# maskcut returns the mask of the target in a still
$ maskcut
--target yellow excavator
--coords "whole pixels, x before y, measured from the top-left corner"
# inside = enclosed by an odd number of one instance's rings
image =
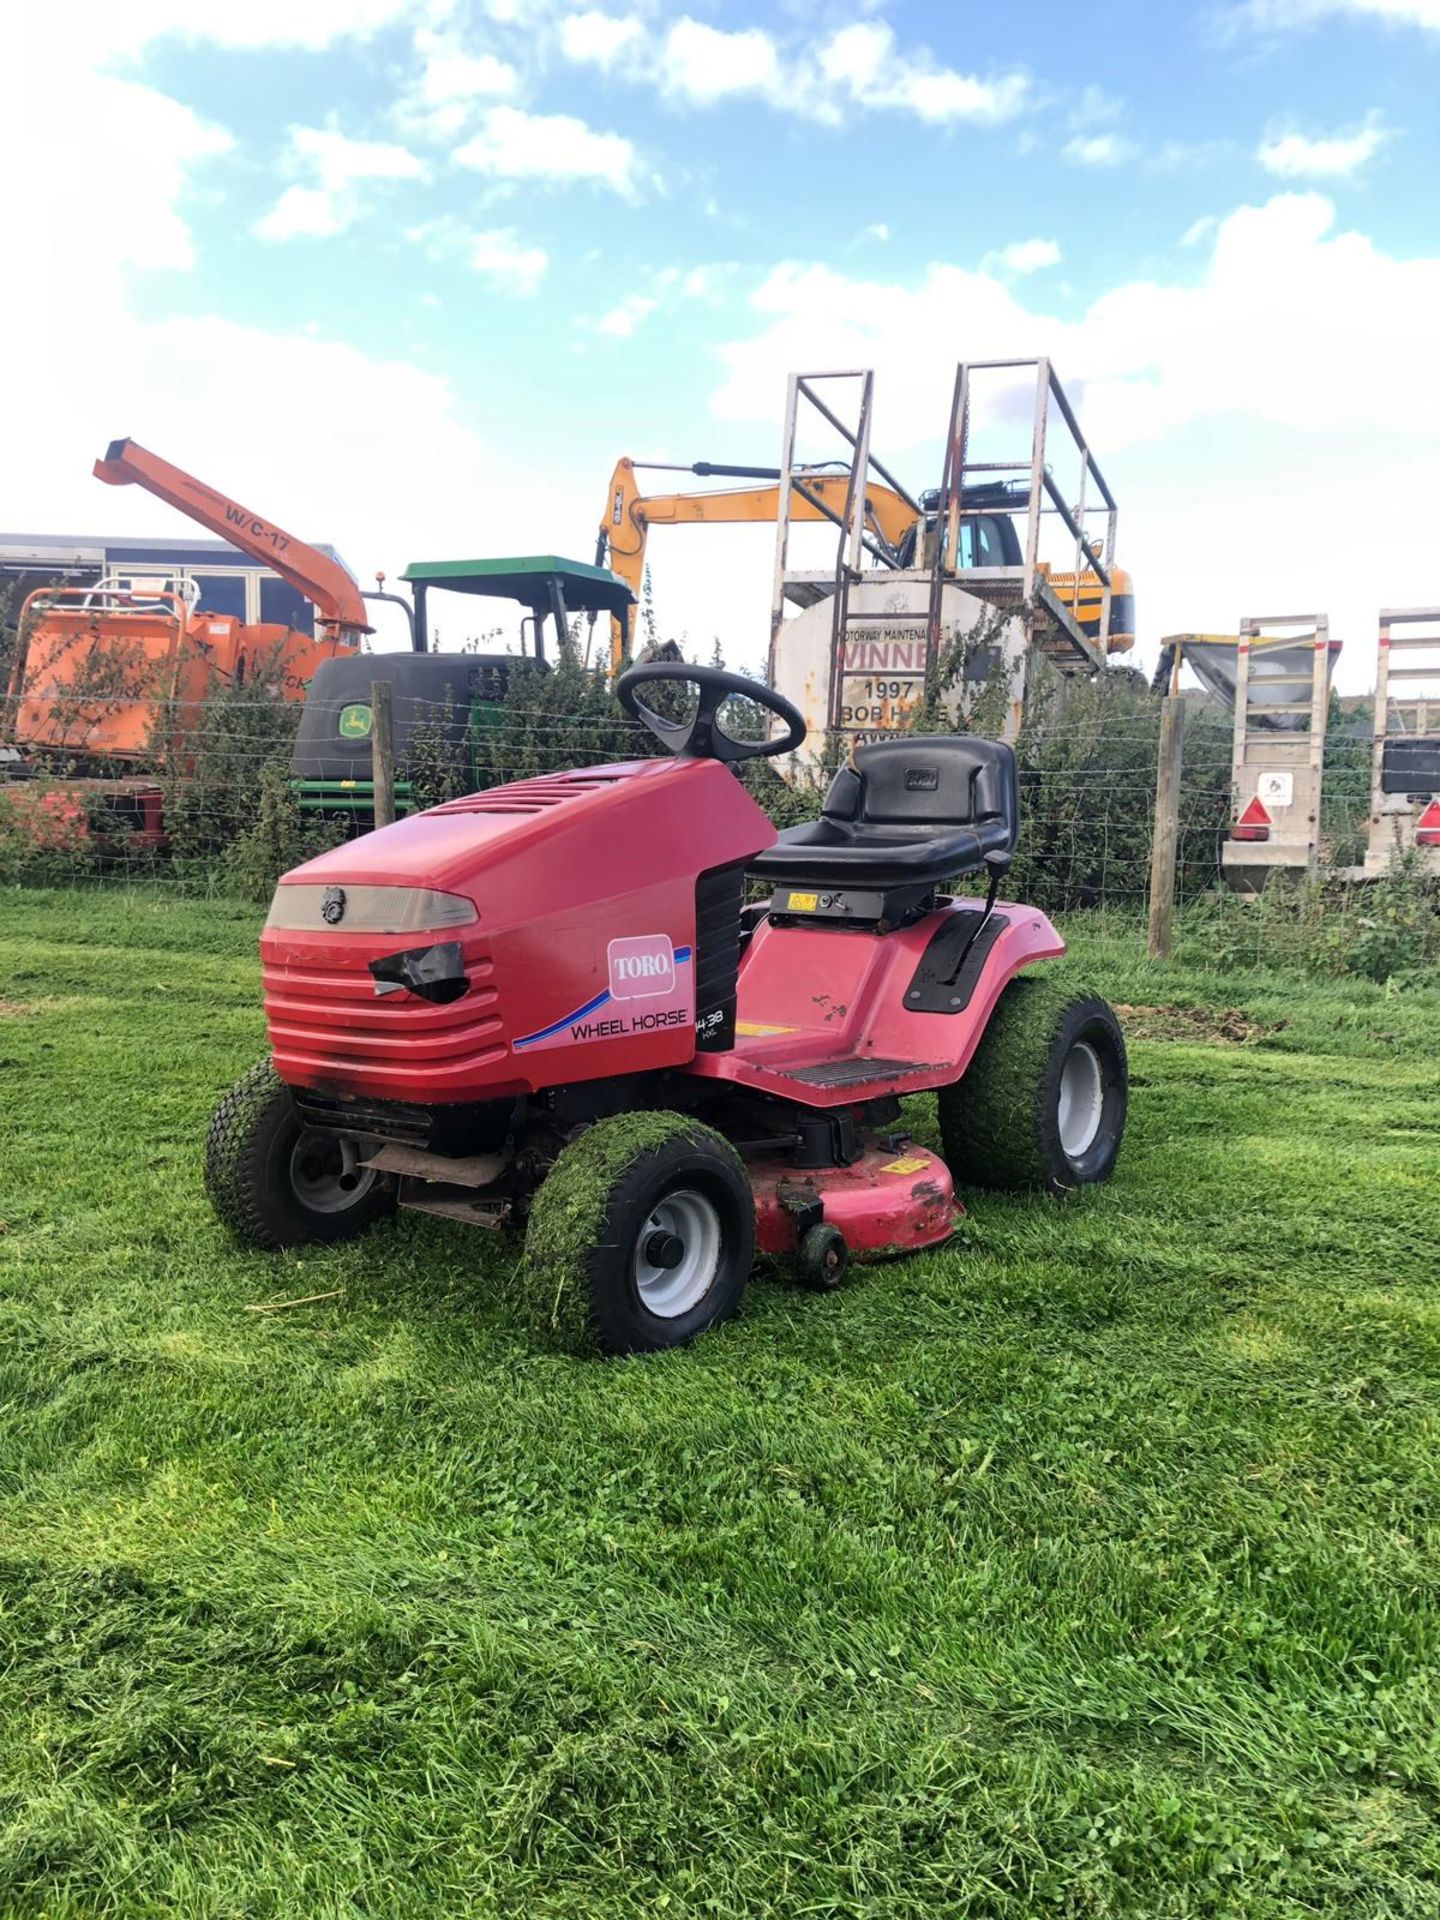
[[[612,474],[597,541],[596,565],[606,566],[627,584],[640,602],[649,529],[658,525],[773,523],[779,514],[780,469],[701,462],[686,466],[645,463],[646,469],[688,473],[703,479],[742,479],[761,484],[695,492],[641,494],[635,461],[621,456]],[[1004,483],[965,488],[959,568],[1021,566],[1024,558],[1013,516],[1027,512],[1027,494]],[[927,565],[926,537],[933,529],[939,504],[938,493],[921,494],[918,505],[893,488],[872,481],[865,494],[865,536],[871,551],[892,567]],[[850,469],[842,466],[804,468],[795,479],[790,511],[791,521],[843,524],[850,486]],[[1105,589],[1096,572],[1055,572],[1042,563],[1041,569],[1058,598],[1073,611],[1077,624],[1091,639],[1098,637]],[[1127,571],[1113,567],[1108,652],[1127,652],[1135,641],[1133,584]],[[618,673],[626,660],[627,633],[618,620],[612,620],[611,671]]]

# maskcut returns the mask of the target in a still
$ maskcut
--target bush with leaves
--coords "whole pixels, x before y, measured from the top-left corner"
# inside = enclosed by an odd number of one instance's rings
[[[1368,837],[1372,779],[1373,743],[1373,704],[1346,713],[1332,691],[1324,751],[1320,833],[1322,863],[1327,867],[1359,867],[1364,861]]]
[[[212,676],[203,702],[178,711],[167,705],[159,711],[153,735],[164,795],[165,817],[173,862],[182,877],[221,862],[230,847],[255,827],[262,784],[269,769],[286,779],[302,704],[283,697],[279,675],[260,667],[238,686]]]
[[[10,737],[8,690],[20,641],[19,620],[22,601],[19,580],[0,582],[0,740]]]
[[[474,746],[477,786],[486,787],[572,768],[645,757],[663,751],[650,733],[623,712],[602,671],[583,666],[572,645],[565,646],[549,672],[516,673],[511,675],[503,707],[494,721],[476,728]]]
[[[216,866],[225,889],[258,902],[268,902],[282,874],[349,838],[351,828],[348,821],[322,818],[302,811],[290,784],[288,768],[273,762],[262,769],[252,811],[252,824],[226,846]]]
[[[425,810],[475,791],[474,736],[478,727],[485,725],[485,714],[471,714],[467,728],[456,730],[456,704],[452,690],[447,686],[444,700],[428,710],[410,729],[403,763],[397,766],[397,777],[408,782],[416,809]]]
[[[1191,904],[1181,917],[1182,954],[1186,959],[1224,972],[1239,967],[1277,967],[1315,977],[1359,977],[1396,987],[1433,984],[1440,961],[1440,882],[1430,876],[1422,853],[1412,849],[1398,852],[1385,876],[1360,885],[1332,875],[1275,875],[1257,897],[1242,896],[1219,888]]]

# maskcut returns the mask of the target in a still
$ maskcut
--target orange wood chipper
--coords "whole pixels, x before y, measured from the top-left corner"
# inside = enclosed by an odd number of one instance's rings
[[[109,773],[164,757],[184,765],[186,737],[196,726],[198,705],[218,689],[261,680],[282,698],[299,701],[320,662],[358,649],[361,636],[371,631],[361,590],[341,564],[130,440],[117,440],[94,466],[96,476],[110,485],[137,484],[270,568],[313,602],[318,616],[316,633],[203,611],[195,584],[180,572],[149,568],[139,578],[110,573],[94,585],[45,587],[27,597],[19,622],[19,644],[9,687],[13,744],[40,765],[78,774]]]

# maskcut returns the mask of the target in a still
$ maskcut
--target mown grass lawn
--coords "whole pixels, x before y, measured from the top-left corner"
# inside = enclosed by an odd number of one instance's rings
[[[356,1247],[279,1262],[232,1249],[200,1192],[199,1145],[213,1099],[262,1049],[252,911],[231,904],[14,890],[0,895],[0,1913],[18,1916],[868,1915],[1433,1916],[1440,1908],[1440,1197],[1439,996],[1154,968],[1129,936],[1077,935],[1086,972],[1119,1003],[1203,1011],[1139,1015],[1133,1124],[1117,1180],[1064,1206],[976,1195],[960,1239],[940,1253],[865,1271],[833,1298],[757,1278],[742,1317],[681,1355],[599,1365],[538,1345],[502,1297],[518,1249],[437,1221],[403,1220]],[[343,1298],[268,1317],[245,1305],[338,1288]]]

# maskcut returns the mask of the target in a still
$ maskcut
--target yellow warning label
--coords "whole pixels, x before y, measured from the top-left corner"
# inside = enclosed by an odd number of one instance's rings
[[[796,912],[813,912],[818,909],[819,897],[817,893],[799,892],[790,892],[786,910]]]
[[[927,1167],[928,1161],[923,1158],[910,1157],[898,1159],[882,1166],[881,1172],[902,1175],[921,1172]]]
[[[787,1034],[797,1031],[795,1027],[736,1020],[735,1033],[743,1037],[768,1037]]]

